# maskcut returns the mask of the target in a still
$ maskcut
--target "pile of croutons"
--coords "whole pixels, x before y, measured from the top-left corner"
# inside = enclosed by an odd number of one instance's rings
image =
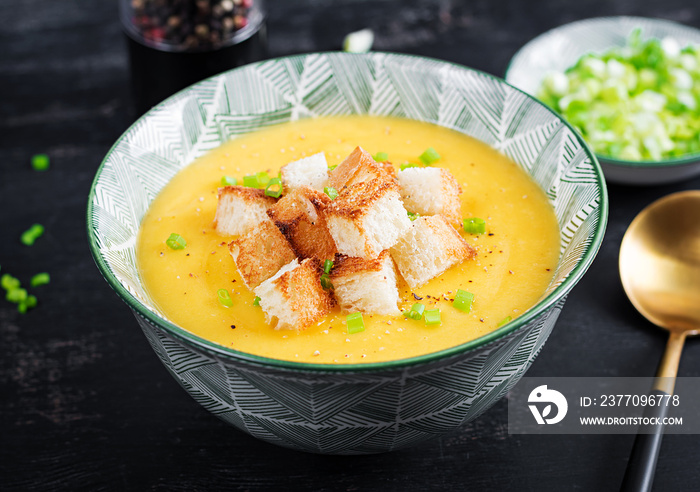
[[[461,225],[460,186],[447,170],[437,167],[410,167],[397,172],[389,162],[379,163],[359,146],[341,163],[330,171],[323,152],[288,164],[281,168],[283,195],[279,198],[268,197],[263,189],[239,186],[220,187],[215,223],[218,234],[239,236],[229,244],[232,257],[245,283],[256,295],[268,321],[278,328],[304,328],[324,317],[337,303],[343,312],[357,312],[400,316],[396,268],[411,289],[420,286],[454,265],[475,256],[475,250],[467,244],[455,228]],[[324,260],[333,260],[332,268],[327,272],[329,264]]]

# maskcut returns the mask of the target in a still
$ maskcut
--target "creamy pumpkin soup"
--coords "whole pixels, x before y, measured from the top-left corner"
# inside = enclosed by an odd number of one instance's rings
[[[156,304],[171,321],[193,333],[221,345],[252,354],[279,359],[318,363],[355,363],[385,361],[416,356],[444,349],[478,338],[526,311],[538,301],[551,281],[559,253],[559,231],[552,206],[539,186],[511,160],[484,144],[450,129],[405,119],[359,116],[310,119],[280,125],[237,138],[210,152],[177,174],[155,199],[143,220],[136,250],[143,282]],[[254,293],[246,287],[229,251],[229,243],[237,237],[217,234],[214,224],[218,190],[223,176],[235,176],[242,185],[244,176],[264,171],[274,177],[286,163],[323,152],[330,167],[338,164],[359,145],[372,154],[386,156],[397,170],[401,165],[420,164],[419,156],[432,147],[437,157],[433,165],[450,171],[461,188],[461,216],[485,220],[485,233],[458,232],[476,251],[476,256],[458,264],[414,290],[398,275],[399,309],[408,312],[417,301],[432,313],[429,323],[406,316],[364,315],[364,331],[349,333],[346,316],[337,306],[319,322],[301,330],[276,330],[267,321]],[[455,308],[454,300],[459,290],[474,294],[469,312]],[[175,233],[186,247],[165,243]],[[221,301],[218,293],[223,289],[232,298]]]

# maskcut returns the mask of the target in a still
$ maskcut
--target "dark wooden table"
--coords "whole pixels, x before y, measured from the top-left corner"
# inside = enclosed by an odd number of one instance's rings
[[[0,7],[0,267],[27,283],[34,272],[49,271],[52,284],[36,289],[40,305],[25,315],[0,298],[0,490],[21,490],[334,490],[618,490],[633,440],[633,435],[519,436],[507,434],[507,404],[503,399],[481,418],[448,437],[394,453],[364,457],[326,457],[293,452],[254,440],[211,416],[177,386],[154,355],[127,308],[101,278],[88,251],[85,228],[87,194],[95,171],[107,150],[136,117],[130,105],[126,50],[114,0],[1,0]],[[689,0],[614,0],[544,1],[448,0],[302,1],[268,0],[271,56],[339,48],[344,33],[369,26],[377,32],[375,49],[420,54],[452,61],[501,76],[515,50],[533,37],[560,24],[587,17],[624,14],[667,18],[700,28],[700,4]],[[610,218],[606,237],[595,263],[570,296],[556,328],[528,375],[549,376],[652,376],[663,349],[665,336],[635,312],[623,294],[617,273],[617,256],[622,235],[635,214],[654,199],[678,190],[700,188],[700,178],[680,184],[639,188],[610,185]],[[700,477],[698,436],[668,435],[663,441],[654,490],[697,490]],[[700,376],[700,343],[689,340],[679,370],[683,376]],[[19,244],[20,233],[37,221],[46,227],[46,234],[31,248]],[[28,164],[32,155],[43,151],[51,156],[51,170],[35,173]]]

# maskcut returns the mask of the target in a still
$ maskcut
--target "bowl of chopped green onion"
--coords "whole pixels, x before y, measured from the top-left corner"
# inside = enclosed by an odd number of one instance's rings
[[[512,85],[536,97],[559,113],[580,133],[595,152],[609,182],[641,185],[675,182],[700,174],[700,30],[665,20],[634,17],[605,17],[583,20],[558,27],[535,38],[520,49],[510,62],[505,78]]]

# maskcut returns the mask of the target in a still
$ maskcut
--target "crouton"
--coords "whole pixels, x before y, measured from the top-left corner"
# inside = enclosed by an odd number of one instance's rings
[[[281,168],[281,177],[284,187],[285,193],[301,186],[307,186],[321,192],[328,182],[328,165],[324,153],[320,152],[311,156],[294,161],[287,164]]]
[[[284,266],[296,258],[296,254],[289,243],[270,219],[266,218],[245,234],[234,240],[229,245],[229,249],[238,270],[244,282],[248,288],[252,289],[275,274]]]
[[[277,201],[273,198],[266,196],[264,190],[240,186],[228,186],[218,189],[218,202],[214,222],[216,230],[221,235],[242,235],[254,226],[267,218],[266,210]]]
[[[462,219],[461,212],[461,204],[459,196],[462,192],[456,179],[445,169],[434,167],[414,167],[399,171],[397,177],[403,202],[408,211],[422,215],[433,215],[440,214],[444,216],[452,226],[459,227]]]
[[[343,188],[352,186],[352,185],[371,180],[378,180],[382,181],[389,180],[393,178],[392,174],[387,171],[384,166],[377,163],[368,152],[358,146],[353,151],[353,152],[330,173],[329,185],[340,192]]]
[[[325,193],[317,191],[305,186],[301,186],[282,197],[278,202],[267,210],[267,214],[291,245],[297,255],[301,258],[315,257],[323,260],[333,258],[337,251],[335,243],[329,232],[325,219],[319,209],[331,203],[330,198]]]
[[[442,215],[422,216],[413,221],[411,228],[403,234],[394,247],[389,250],[401,274],[411,288],[419,287],[445,271],[452,266],[475,256],[476,252],[459,234],[447,221]]]
[[[348,256],[369,259],[375,258],[384,250],[394,245],[402,234],[411,226],[411,222],[401,201],[398,191],[398,185],[392,180],[385,180],[361,182],[342,191],[337,198],[324,208],[325,216],[329,231],[335,242],[338,252]]]
[[[360,311],[365,313],[391,315],[400,315],[397,305],[399,301],[399,294],[397,289],[395,268],[388,250],[384,250],[376,259],[369,260],[341,255],[337,255],[330,277],[333,285],[336,298],[342,310],[346,312]]]
[[[275,329],[303,329],[320,319],[330,312],[335,303],[330,291],[324,290],[321,285],[320,278],[322,271],[322,262],[316,258],[307,258],[300,263],[295,259],[280,269],[275,275],[261,283],[253,292],[260,298],[259,303],[266,316],[267,323],[276,323]]]

